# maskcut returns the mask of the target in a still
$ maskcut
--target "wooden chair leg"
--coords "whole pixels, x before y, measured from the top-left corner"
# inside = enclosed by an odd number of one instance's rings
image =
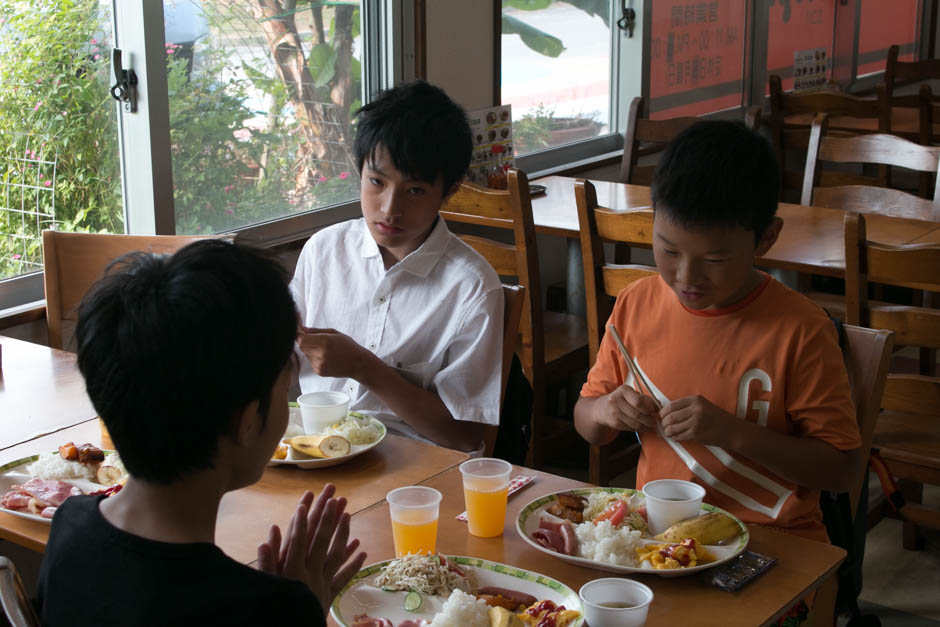
[[[838,588],[838,579],[835,572],[821,583],[815,593],[806,623],[809,627],[835,627],[836,623],[835,607]]]
[[[913,522],[904,519],[902,526],[902,545],[904,549],[916,551],[924,549],[925,540],[921,529]],[[908,503],[915,504],[921,504],[923,500],[923,484],[906,480],[899,482],[899,487]]]

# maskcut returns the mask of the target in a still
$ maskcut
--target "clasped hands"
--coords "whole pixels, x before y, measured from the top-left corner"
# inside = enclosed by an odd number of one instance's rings
[[[694,441],[711,445],[722,445],[739,420],[715,405],[702,396],[691,396],[671,401],[661,408],[653,398],[639,393],[625,383],[607,395],[600,397],[595,418],[598,423],[618,431],[655,432],[659,423],[662,435],[678,441]]]

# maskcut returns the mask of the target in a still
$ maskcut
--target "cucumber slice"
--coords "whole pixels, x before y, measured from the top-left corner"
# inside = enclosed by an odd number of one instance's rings
[[[422,605],[422,596],[417,592],[411,591],[406,594],[404,601],[404,609],[410,612],[414,612]]]

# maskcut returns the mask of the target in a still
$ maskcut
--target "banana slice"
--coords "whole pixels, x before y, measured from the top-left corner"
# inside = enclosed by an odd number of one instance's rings
[[[687,538],[695,538],[698,543],[706,545],[715,544],[739,534],[740,529],[736,521],[723,513],[713,512],[708,514],[680,522],[654,537],[658,540],[670,542],[679,542]]]
[[[304,435],[292,437],[289,441],[290,446],[297,451],[306,455],[319,458],[330,458],[348,455],[350,451],[350,444],[348,440],[342,436],[332,435]]]

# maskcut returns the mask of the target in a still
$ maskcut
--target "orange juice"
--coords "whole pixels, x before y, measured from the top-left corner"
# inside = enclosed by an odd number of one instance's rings
[[[479,537],[493,537],[501,535],[504,529],[508,494],[508,484],[494,490],[481,490],[468,488],[465,484],[464,491],[469,530],[472,535]]]
[[[391,520],[396,557],[401,557],[410,553],[434,553],[436,546],[436,539],[438,523],[437,517],[428,520],[427,512],[398,512],[397,520],[395,516]]]

